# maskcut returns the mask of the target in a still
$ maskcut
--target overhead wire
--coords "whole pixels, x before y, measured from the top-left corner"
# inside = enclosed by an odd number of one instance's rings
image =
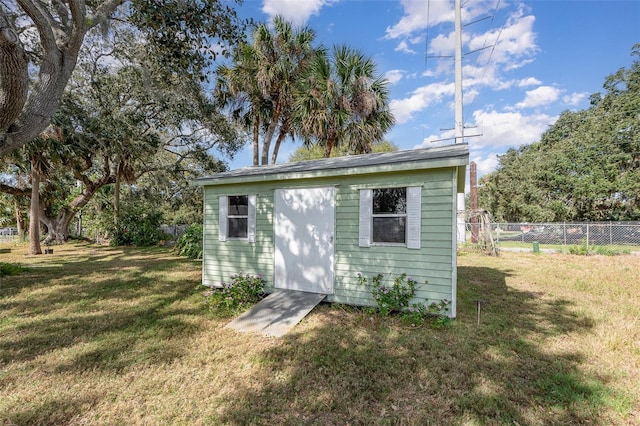
[[[429,36],[430,16],[430,0],[428,0],[427,3],[427,20],[426,35],[425,33],[426,38],[425,43],[426,43],[425,48],[425,68],[427,68],[428,57],[429,41]]]
[[[501,0],[498,0],[493,14],[492,13],[491,21],[489,25],[490,29],[493,25],[493,23],[501,2]],[[487,32],[485,39],[484,45],[485,47],[488,39],[488,34]]]
[[[481,80],[484,80],[487,70],[489,67],[493,54],[501,36],[503,30],[508,20],[508,16],[503,23],[494,42],[488,58],[483,71]],[[501,0],[498,0],[496,6],[493,16],[497,14],[500,4]],[[488,37],[490,31],[489,30],[486,35],[485,44]],[[492,17],[490,28],[492,27],[494,19]]]

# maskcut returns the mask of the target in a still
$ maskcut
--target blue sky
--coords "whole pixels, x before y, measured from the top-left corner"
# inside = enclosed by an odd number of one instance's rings
[[[640,0],[549,0],[545,1],[463,0],[463,54],[487,46],[485,50],[463,55],[465,135],[479,135],[464,139],[470,144],[471,160],[477,163],[480,175],[490,172],[497,165],[497,156],[509,148],[536,142],[562,111],[588,109],[590,94],[600,92],[606,77],[622,67],[629,67],[632,61],[631,50],[633,44],[640,43]],[[298,25],[308,25],[317,32],[317,41],[327,46],[345,43],[374,58],[380,73],[390,80],[391,108],[398,122],[386,137],[404,150],[451,142],[431,142],[453,136],[454,115],[453,108],[454,92],[453,59],[435,59],[428,56],[453,56],[453,0],[245,0],[239,11],[241,16],[267,22],[278,13]],[[245,149],[229,162],[231,169],[251,165],[250,149]],[[285,162],[299,144],[288,141],[281,149],[278,162]]]

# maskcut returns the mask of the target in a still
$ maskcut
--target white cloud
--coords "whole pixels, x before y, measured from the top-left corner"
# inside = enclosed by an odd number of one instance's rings
[[[497,79],[496,78],[495,83],[492,87],[497,90],[504,90],[509,89],[513,86],[514,82],[512,80],[510,81],[501,81]]]
[[[409,40],[410,43],[414,45],[424,43],[425,39],[425,36],[423,35],[419,35]]]
[[[326,5],[330,5],[336,1],[334,0],[264,0],[262,11],[272,18],[277,15],[281,15],[282,16],[296,25],[301,25],[305,23],[311,15],[317,15],[322,7]]]
[[[512,85],[512,82],[503,82],[497,75],[497,70],[495,66],[491,65],[483,67],[479,66],[467,65],[463,67],[463,87],[477,87],[488,86],[498,90],[508,88]]]
[[[502,57],[495,58],[496,52],[515,57],[527,56],[536,52],[538,48],[536,44],[536,36],[533,30],[535,19],[534,15],[524,16],[514,15],[510,21],[510,25],[506,26],[499,35],[498,43],[492,59],[498,60]]]
[[[537,86],[542,84],[542,82],[537,79],[533,77],[530,77],[525,79],[520,79],[522,80],[518,81],[517,86],[520,87]]]
[[[436,103],[441,102],[443,96],[452,96],[454,93],[454,83],[436,83],[418,88],[408,97],[403,99],[395,99],[390,102],[390,108],[395,117],[398,124],[405,123],[412,119],[414,113],[421,111],[430,105]]]
[[[448,34],[440,34],[431,40],[429,48],[429,54],[436,56],[450,56],[452,59],[454,55],[455,43],[455,35],[452,31]]]
[[[429,69],[427,69],[423,72],[422,72],[421,76],[426,77],[434,77],[438,74],[434,71]]]
[[[478,131],[483,135],[473,139],[473,144],[477,146],[492,147],[497,147],[518,146],[535,142],[539,140],[542,133],[558,118],[544,114],[540,114],[524,115],[519,112],[503,112],[478,110],[473,112],[473,116],[474,120],[478,126]]]
[[[503,9],[509,7],[509,2],[497,2],[493,0],[476,0],[472,1],[462,1],[463,8],[462,9],[462,17],[463,25],[476,20],[479,18],[484,18],[488,15],[494,14],[497,12],[496,7]],[[451,8],[453,5],[453,0],[451,3]]]
[[[470,161],[475,162],[477,167],[477,173],[478,179],[484,175],[491,172],[495,170],[498,165],[498,153],[490,152],[486,154],[482,152],[475,153],[472,149],[471,157]]]
[[[465,89],[463,95],[464,104],[465,103],[469,104],[474,101],[476,97],[480,95],[479,91],[475,89]]]
[[[579,92],[581,93],[573,93],[569,95],[564,96],[562,100],[566,104],[572,106],[578,106],[584,99],[588,97],[588,93],[584,92]]]
[[[407,42],[403,40],[398,44],[394,50],[397,51],[399,51],[405,53],[415,54],[416,52],[410,48],[409,47]]]
[[[390,70],[386,72],[384,77],[388,80],[391,85],[398,83],[404,76],[405,72],[401,70],[397,69],[393,69],[395,70]]]
[[[535,17],[531,15],[525,16],[523,10],[519,9],[507,19],[505,25],[501,28],[495,28],[487,32],[473,35],[468,42],[468,47],[470,51],[481,49],[487,46],[492,47],[483,50],[478,54],[477,63],[482,66],[489,64],[500,64],[506,70],[515,69],[520,68],[530,62],[532,57],[538,50],[536,42],[536,35],[533,29]]]
[[[448,1],[435,1],[430,3],[428,9],[425,0],[400,0],[404,10],[404,15],[397,24],[386,28],[386,37],[390,39],[411,35],[413,33],[424,29],[429,25],[436,25],[443,22],[453,21],[453,9]]]
[[[505,71],[509,71],[518,69],[523,67],[529,64],[534,62],[534,59],[523,59],[519,61],[514,61],[505,65],[503,69]]]
[[[413,145],[413,149],[417,149],[431,147],[446,145],[453,143],[455,136],[455,129],[443,130],[440,134],[433,134],[425,137],[421,143],[414,146]]]
[[[549,104],[554,102],[559,99],[561,91],[557,88],[550,86],[541,86],[537,88],[532,90],[525,93],[525,99],[521,102],[515,105],[520,108],[530,108]]]
[[[433,27],[445,22],[454,22],[454,13],[453,2],[441,0],[427,2],[424,0],[401,0],[400,2],[404,10],[404,14],[400,20],[393,26],[387,27],[386,32],[386,38],[393,39],[410,35],[413,33],[423,30],[428,26]],[[495,0],[477,0],[464,5],[462,9],[462,19],[463,23],[467,23],[494,10],[496,5]],[[502,7],[506,7],[503,3]]]
[[[544,114],[524,115],[517,112],[503,112],[478,110],[473,113],[473,117],[478,125],[478,129],[465,131],[471,150],[470,159],[477,163],[478,178],[495,170],[498,163],[498,155],[504,152],[505,148],[524,145],[539,141],[542,134],[558,118]],[[422,143],[414,146],[415,149],[450,144],[454,141],[455,130],[446,130],[439,134],[431,135],[425,138]],[[473,134],[480,135],[472,138]]]

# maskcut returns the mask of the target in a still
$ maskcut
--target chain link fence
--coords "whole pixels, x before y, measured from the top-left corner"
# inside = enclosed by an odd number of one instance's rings
[[[177,239],[178,238],[184,234],[188,226],[189,225],[183,224],[179,224],[181,225],[161,225],[159,230],[166,234],[171,235],[173,239]]]
[[[628,249],[632,251],[640,251],[640,222],[590,222],[568,223],[492,223],[487,225],[478,223],[465,223],[466,233],[466,242],[474,243],[486,237],[490,227],[490,237],[498,247],[521,247],[525,245],[529,247],[534,243],[541,246],[547,245],[562,249],[568,246],[586,246],[586,248],[597,246],[614,246]]]
[[[20,241],[17,228],[7,227],[5,228],[0,228],[0,243],[12,243]],[[165,234],[171,236],[174,240],[178,238],[184,233],[188,226],[185,223],[180,225],[161,225],[159,229]],[[79,234],[75,227],[70,228],[71,236],[78,237],[87,236],[85,232]],[[97,242],[102,242],[102,238],[97,232],[93,240]],[[27,237],[22,237],[26,240]]]
[[[17,241],[18,241],[19,237],[17,228],[8,227],[4,227],[6,228],[0,228],[0,243],[11,243]]]

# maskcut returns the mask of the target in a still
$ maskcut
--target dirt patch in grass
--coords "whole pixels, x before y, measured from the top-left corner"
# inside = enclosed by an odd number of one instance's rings
[[[26,256],[18,247],[2,257],[2,262],[22,264],[27,270],[0,279],[0,423],[17,424],[505,424],[534,425],[563,424],[639,424],[640,376],[640,289],[638,256],[590,257],[564,255],[543,256],[509,253],[495,259],[465,252],[459,258],[458,319],[447,329],[411,328],[395,318],[379,318],[367,311],[346,306],[321,304],[285,338],[273,339],[223,329],[228,320],[208,312],[200,284],[201,262],[176,257],[165,249],[120,249],[75,245],[56,246],[54,256]],[[477,326],[476,299],[483,299],[481,323]]]

